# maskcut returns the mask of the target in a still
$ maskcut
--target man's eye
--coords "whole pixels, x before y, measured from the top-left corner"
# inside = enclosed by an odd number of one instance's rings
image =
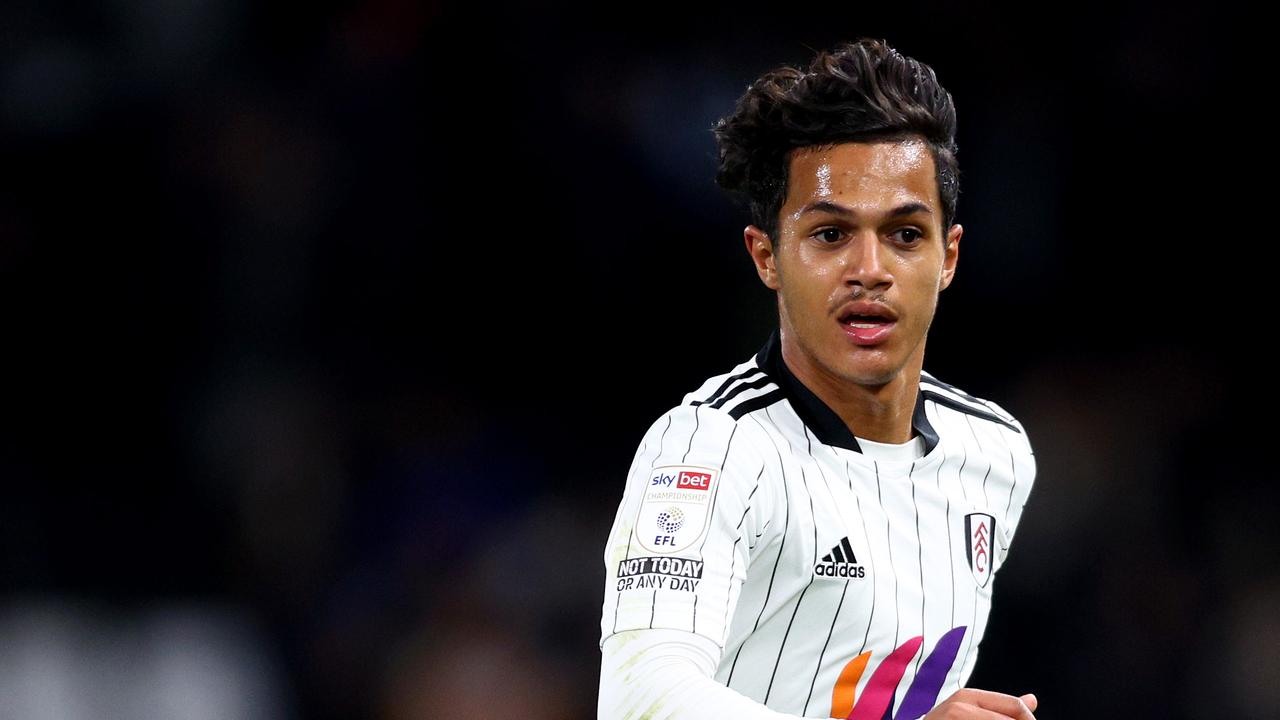
[[[836,228],[828,228],[817,231],[814,236],[825,242],[833,243],[839,240],[841,236],[841,231]]]
[[[903,242],[907,244],[914,244],[923,237],[923,233],[913,228],[903,228],[896,232],[901,234]]]

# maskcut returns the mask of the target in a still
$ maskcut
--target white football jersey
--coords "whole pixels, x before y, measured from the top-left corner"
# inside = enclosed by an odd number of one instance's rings
[[[604,553],[607,575],[600,642],[621,631],[650,628],[690,631],[713,641],[720,651],[715,679],[776,711],[802,716],[874,720],[918,718],[964,685],[973,669],[991,605],[993,580],[1004,561],[1036,473],[1034,455],[1022,425],[995,403],[974,397],[923,372],[912,423],[926,454],[914,460],[885,461],[864,454],[846,424],[785,367],[776,330],[762,350],[731,372],[711,378],[655,422],[640,442]]]

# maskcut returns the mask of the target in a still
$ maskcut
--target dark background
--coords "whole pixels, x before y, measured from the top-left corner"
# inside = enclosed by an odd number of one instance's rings
[[[1248,21],[1221,4],[1181,7],[1113,4],[1086,15],[1074,7],[918,2],[891,13],[857,4],[773,7],[675,3],[586,10],[563,3],[328,2],[304,6],[221,0],[78,3],[17,0],[0,5],[0,285],[5,339],[0,375],[0,716],[31,718],[594,717],[604,543],[635,446],[650,422],[708,376],[726,371],[758,349],[777,317],[740,244],[746,216],[715,188],[712,125],[759,73],[859,36],[876,36],[932,66],[957,101],[964,237],[957,280],[943,295],[924,367],[940,378],[1004,406],[1026,425],[1040,465],[970,686],[1040,697],[1039,717],[1280,717],[1280,535],[1267,415],[1275,203],[1267,137],[1254,129],[1271,72],[1246,55]]]

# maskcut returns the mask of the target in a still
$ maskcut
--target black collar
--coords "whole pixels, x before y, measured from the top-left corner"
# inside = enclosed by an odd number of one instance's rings
[[[854,435],[840,417],[797,378],[793,374],[782,358],[780,335],[776,329],[756,356],[757,365],[778,384],[802,421],[825,444],[862,452]],[[924,393],[918,389],[912,420],[913,431],[924,439],[926,455],[932,451],[939,441],[938,436],[926,416],[924,405]]]

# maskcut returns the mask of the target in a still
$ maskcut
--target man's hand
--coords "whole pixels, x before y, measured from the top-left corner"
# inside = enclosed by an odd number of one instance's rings
[[[1035,720],[1033,712],[1039,703],[1033,694],[1028,694],[1018,697],[995,692],[969,688],[965,688],[956,692],[924,716],[923,720]]]

